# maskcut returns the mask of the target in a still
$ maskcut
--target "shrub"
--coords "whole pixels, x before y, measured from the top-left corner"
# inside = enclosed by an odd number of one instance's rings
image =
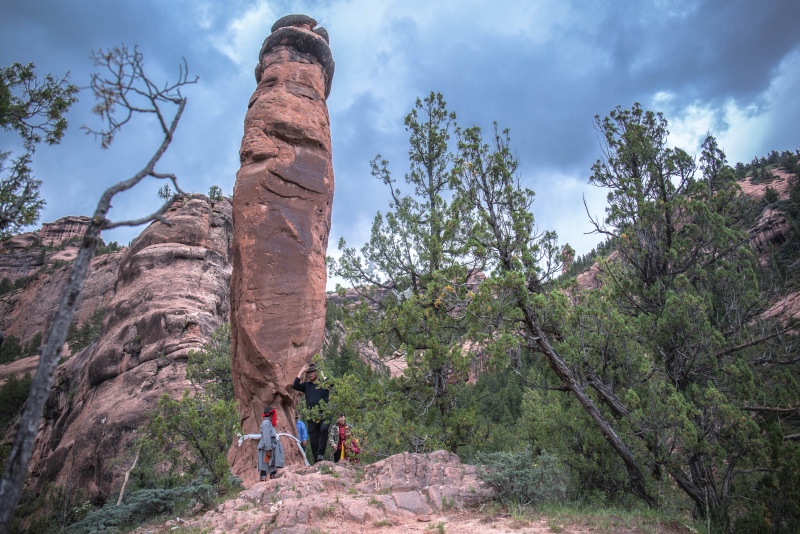
[[[124,498],[123,502],[117,507],[114,501],[109,501],[108,505],[91,513],[83,520],[70,526],[65,532],[72,533],[86,533],[116,531],[121,528],[135,526],[158,517],[168,514],[172,515],[190,506],[195,502],[200,502],[206,505],[212,503],[215,493],[213,487],[196,480],[192,485],[170,489],[145,489],[132,492]]]
[[[505,504],[515,503],[520,504],[543,503],[561,501],[567,499],[569,478],[565,468],[559,460],[546,452],[537,455],[528,447],[519,451],[511,452],[498,452],[487,455],[480,464],[478,472],[483,481],[495,491],[495,498]]]
[[[230,467],[227,461],[227,453],[234,436],[239,429],[239,417],[235,401],[212,399],[205,395],[190,396],[189,391],[185,390],[182,398],[178,402],[167,395],[163,395],[137,446],[141,448],[144,458],[134,471],[134,476],[143,480],[156,478],[162,473],[153,473],[157,469],[179,478],[181,472],[197,478],[204,472],[207,480],[222,492],[230,489]]]
[[[97,308],[90,317],[79,326],[75,322],[70,326],[67,338],[67,342],[71,352],[75,353],[89,345],[97,339],[101,333],[106,310],[103,308]]]
[[[0,388],[0,430],[7,428],[18,415],[28,396],[32,381],[30,374],[26,374],[21,378],[12,375]]]
[[[213,333],[210,341],[204,345],[202,350],[198,351],[190,350],[188,354],[187,371],[187,378],[194,384],[200,386],[215,399],[233,401],[235,397],[233,387],[231,353],[231,332],[230,323],[222,323]]]
[[[773,187],[767,186],[765,190],[764,196],[764,200],[765,200],[767,204],[772,204],[776,203],[779,199],[779,193]]]
[[[211,201],[218,201],[222,199],[223,195],[222,189],[218,185],[213,185],[209,187],[208,196]]]
[[[122,249],[118,242],[114,241],[109,242],[111,243],[99,245],[95,250],[94,256],[98,256],[112,253],[116,252]]]
[[[39,350],[44,343],[43,336],[41,332],[37,332],[31,339],[27,345],[24,350],[24,356],[31,356],[39,354]]]
[[[9,335],[5,337],[3,344],[0,347],[0,364],[10,363],[25,356],[25,348],[21,345],[19,339],[15,336]]]

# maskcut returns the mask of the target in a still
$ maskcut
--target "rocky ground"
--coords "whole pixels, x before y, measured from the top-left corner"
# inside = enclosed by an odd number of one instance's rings
[[[511,516],[492,501],[492,490],[484,486],[477,475],[475,466],[462,464],[456,455],[443,451],[425,455],[403,453],[365,467],[322,462],[310,467],[293,466],[283,469],[278,479],[258,483],[210,511],[197,510],[191,518],[174,518],[162,523],[141,526],[135,532],[139,534],[151,534],[172,532],[245,533],[281,533],[304,534],[336,532],[363,533],[505,533],[661,532],[679,534],[693,531],[682,525],[649,525],[643,529],[637,523],[618,518],[605,518],[600,522],[571,518],[563,520],[538,516]]]

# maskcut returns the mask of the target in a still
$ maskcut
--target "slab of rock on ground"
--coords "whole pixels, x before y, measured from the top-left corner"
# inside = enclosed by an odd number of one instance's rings
[[[441,521],[449,514],[455,514],[488,501],[493,492],[483,485],[477,475],[475,466],[462,464],[457,456],[444,450],[428,454],[398,454],[371,465],[362,466],[321,462],[313,466],[291,466],[281,470],[279,478],[256,484],[233,500],[227,501],[202,516],[185,523],[180,526],[218,533],[229,532],[259,532],[305,534],[336,531],[355,532],[378,530],[385,532],[393,525],[412,524],[422,531]]]

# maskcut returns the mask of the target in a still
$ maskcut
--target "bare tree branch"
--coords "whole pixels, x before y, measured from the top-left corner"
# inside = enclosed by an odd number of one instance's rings
[[[110,79],[93,76],[91,88],[98,102],[94,109],[108,124],[108,129],[96,131],[84,127],[85,131],[101,136],[101,146],[106,149],[112,141],[115,133],[137,113],[155,113],[160,121],[164,139],[146,166],[132,177],[108,188],[101,197],[82,242],[66,284],[45,345],[42,351],[29,396],[24,406],[12,447],[0,483],[0,532],[7,531],[16,508],[28,469],[45,402],[48,397],[62,348],[79,301],[79,297],[102,230],[127,225],[139,225],[156,219],[169,224],[163,217],[168,205],[176,196],[151,215],[134,220],[113,222],[106,219],[113,197],[117,194],[132,188],[149,176],[161,179],[170,179],[179,191],[175,175],[156,173],[155,166],[168,148],[186,105],[186,98],[180,94],[181,86],[197,82],[187,78],[187,71],[181,66],[178,82],[159,90],[144,72],[142,55],[135,49],[132,54],[124,46],[104,52],[100,51],[93,55],[96,65],[105,66],[110,73]],[[177,106],[171,121],[164,120],[164,106]],[[129,96],[144,97],[143,108],[133,104]],[[118,105],[123,116],[120,120],[115,116]]]

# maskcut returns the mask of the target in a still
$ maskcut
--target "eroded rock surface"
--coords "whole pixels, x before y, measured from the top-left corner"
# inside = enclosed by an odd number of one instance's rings
[[[50,223],[44,223],[39,230],[16,235],[0,243],[0,280],[4,279],[13,282],[20,278],[33,275],[40,268],[53,261],[67,261],[74,258],[77,253],[77,243],[70,247],[68,243],[82,237],[90,221],[89,217],[81,216],[67,216]],[[69,252],[65,253],[60,248],[67,250],[71,248],[75,251],[69,259]]]
[[[35,486],[47,481],[86,489],[94,497],[105,498],[123,467],[114,465],[113,460],[119,457],[135,436],[134,431],[145,422],[145,415],[165,392],[177,398],[189,384],[185,377],[185,364],[188,351],[200,349],[220,323],[229,317],[231,205],[226,199],[211,203],[204,197],[199,196],[174,203],[165,216],[174,226],[157,222],[150,225],[121,256],[113,285],[113,293],[105,306],[106,315],[100,339],[58,367],[54,387],[45,407],[43,424],[37,438],[31,465],[31,479]]]
[[[322,462],[310,467],[293,466],[285,468],[278,479],[257,483],[233,500],[228,501],[197,519],[190,521],[184,526],[217,533],[238,531],[288,533],[298,534],[316,532],[360,531],[366,526],[385,526],[406,522],[430,522],[431,517],[459,511],[486,502],[493,494],[479,479],[474,466],[462,464],[457,456],[444,450],[428,454],[399,454],[362,468],[343,463]]]
[[[234,386],[244,433],[258,432],[263,408],[269,404],[279,409],[279,431],[294,433],[293,415],[296,396],[289,386],[300,368],[321,350],[325,324],[326,280],[325,256],[329,234],[334,182],[332,165],[329,117],[326,102],[334,70],[326,33],[314,28],[317,22],[305,15],[291,15],[278,20],[262,46],[256,71],[257,87],[248,104],[240,153],[241,167],[237,175],[233,204],[234,234],[231,309]],[[256,444],[249,440],[242,448],[232,447],[229,457],[233,472],[250,484],[258,478],[253,466]],[[287,450],[287,463],[300,462],[299,453]]]

